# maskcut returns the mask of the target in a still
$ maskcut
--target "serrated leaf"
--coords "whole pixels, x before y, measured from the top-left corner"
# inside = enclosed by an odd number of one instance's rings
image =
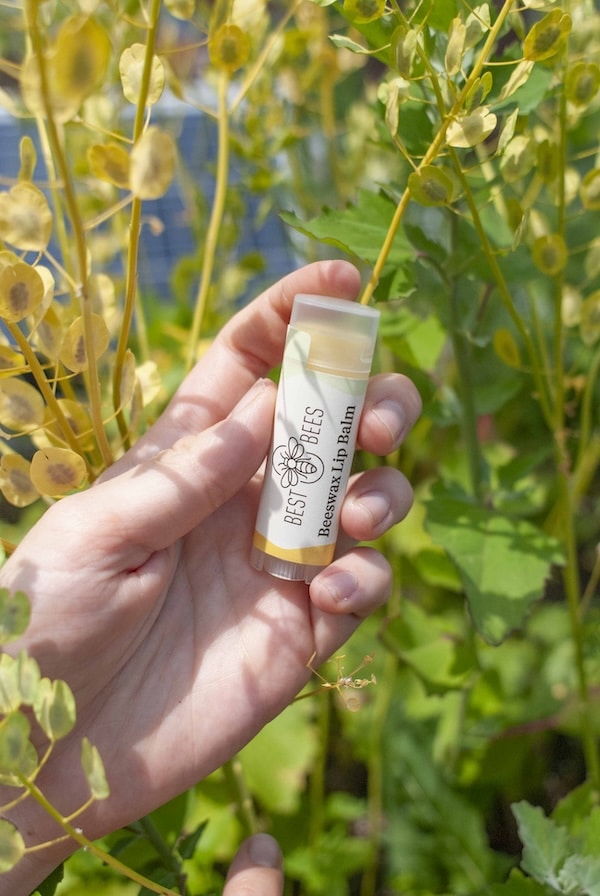
[[[106,776],[104,765],[98,750],[85,736],[82,741],[81,764],[89,786],[91,795],[95,800],[102,800],[107,798],[110,794],[110,790]]]
[[[496,511],[470,503],[467,499],[450,495],[438,487],[427,505],[426,528],[431,534],[435,542],[444,547],[459,570],[474,623],[483,637],[492,644],[500,643],[512,630],[521,627],[532,604],[543,597],[545,583],[552,565],[564,562],[560,544],[527,521],[510,518]]]
[[[342,210],[325,208],[320,215],[308,221],[302,221],[292,213],[286,213],[282,215],[284,221],[306,235],[335,246],[356,257],[362,259],[370,265],[377,259],[397,206],[381,192],[376,194],[366,190],[360,190],[356,203],[348,206]],[[401,228],[396,235],[386,264],[392,269],[413,261],[413,251]]]
[[[512,805],[512,811],[517,821],[519,836],[523,844],[522,869],[540,883],[545,883],[560,891],[559,874],[561,868],[573,850],[570,836],[567,830],[546,816],[541,808],[532,805],[524,801]]]
[[[576,893],[582,896],[600,896],[600,856],[585,856],[576,854],[568,857],[559,872],[559,880],[563,893]]]

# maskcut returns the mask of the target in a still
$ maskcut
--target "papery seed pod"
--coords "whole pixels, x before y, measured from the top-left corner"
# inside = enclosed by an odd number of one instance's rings
[[[248,37],[239,26],[229,23],[220,26],[209,38],[208,46],[211,63],[217,68],[231,74],[246,64],[250,54],[250,42]]]

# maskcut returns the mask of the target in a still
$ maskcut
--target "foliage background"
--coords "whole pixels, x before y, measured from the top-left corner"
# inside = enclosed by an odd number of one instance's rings
[[[416,505],[408,518],[381,545],[394,568],[394,591],[384,612],[366,622],[344,652],[315,678],[316,695],[293,704],[228,766],[129,830],[108,837],[103,847],[156,881],[191,894],[215,890],[240,837],[249,830],[269,829],[283,845],[289,894],[600,894],[599,607],[600,142],[600,15],[590,0],[469,5],[458,0],[262,3],[130,2],[122,7],[86,0],[75,9],[56,2],[2,7],[2,106],[36,138],[22,141],[19,175],[2,177],[0,199],[0,309],[6,327],[0,353],[1,491],[20,512],[3,530],[7,549],[58,494],[91,482],[151,421],[210,336],[269,271],[257,252],[240,253],[241,223],[252,208],[252,226],[281,211],[297,261],[336,253],[352,257],[364,271],[363,301],[379,302],[383,318],[377,368],[403,370],[416,380],[424,400],[424,416],[400,453],[386,461],[400,466],[415,485]],[[168,296],[137,287],[140,234],[161,221],[146,217],[147,203],[163,196],[174,178],[183,184],[194,248],[178,257]],[[200,160],[214,174],[214,191],[194,185],[158,112],[174,96],[216,122],[216,155]],[[131,895],[140,888],[80,851],[40,893]]]

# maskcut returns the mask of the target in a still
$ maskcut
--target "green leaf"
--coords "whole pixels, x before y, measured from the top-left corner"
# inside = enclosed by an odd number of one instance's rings
[[[182,859],[186,860],[192,858],[195,853],[197,846],[208,823],[207,821],[202,821],[191,834],[185,836],[179,841],[177,849]]]
[[[19,831],[12,823],[4,819],[0,819],[0,874],[11,870],[20,860],[24,854],[25,850],[25,845],[22,837]]]
[[[294,213],[283,213],[282,217],[285,222],[304,234],[338,248],[370,264],[374,263],[378,256],[390,226],[397,205],[381,192],[376,194],[362,189],[359,193],[357,203],[342,210],[324,209],[322,214],[304,223]],[[398,231],[393,242],[386,267],[391,268],[409,264],[413,258],[413,252],[402,230]]]
[[[95,748],[85,736],[82,741],[81,764],[90,788],[90,792],[94,799],[101,800],[106,799],[110,794],[110,790],[106,776],[103,762],[96,747]]]
[[[34,705],[34,712],[40,725],[50,740],[54,741],[66,736],[73,729],[76,719],[76,708],[73,694],[67,683],[59,679],[52,681],[44,677],[39,684]]]
[[[21,712],[12,712],[0,721],[0,772],[5,773],[11,773],[21,769],[21,765],[28,755],[30,724],[26,717]]]
[[[501,884],[492,884],[489,890],[491,896],[548,896],[548,891],[546,887],[538,882],[526,876],[518,869],[513,869],[507,881]]]
[[[5,644],[21,636],[25,631],[29,623],[30,615],[30,605],[27,597],[23,592],[18,591],[11,595],[7,589],[3,588],[0,591],[0,644]]]
[[[521,626],[532,604],[543,596],[544,584],[552,564],[560,564],[563,559],[559,543],[525,520],[514,520],[494,510],[475,505],[462,495],[456,496],[436,488],[427,506],[426,527],[436,543],[444,547],[459,570],[474,623],[483,637],[490,643],[500,643],[512,630]]]
[[[301,797],[304,792],[306,775],[312,764],[317,749],[316,734],[309,701],[301,701],[291,705],[265,728],[258,735],[240,754],[246,780],[250,789],[267,811],[287,814],[297,810]]]
[[[571,839],[568,831],[546,816],[541,808],[533,806],[524,800],[511,806],[517,822],[519,836],[523,844],[522,869],[540,883],[545,883],[560,891],[562,890],[559,879],[560,869],[573,851]]]
[[[586,896],[600,896],[600,856],[584,856],[576,854],[568,857],[560,871],[559,878],[564,893],[577,893]]]
[[[36,889],[34,892],[40,896],[54,896],[57,888],[64,878],[64,863],[55,868],[51,873]]]

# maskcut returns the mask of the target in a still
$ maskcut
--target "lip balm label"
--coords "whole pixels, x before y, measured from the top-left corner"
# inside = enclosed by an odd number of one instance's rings
[[[309,333],[290,328],[286,344],[275,416],[272,447],[269,455],[254,539],[254,547],[269,555],[292,563],[320,567],[326,566],[333,558],[339,525],[339,515],[351,469],[358,426],[364,401],[367,379],[310,369],[309,358],[311,337]]]

